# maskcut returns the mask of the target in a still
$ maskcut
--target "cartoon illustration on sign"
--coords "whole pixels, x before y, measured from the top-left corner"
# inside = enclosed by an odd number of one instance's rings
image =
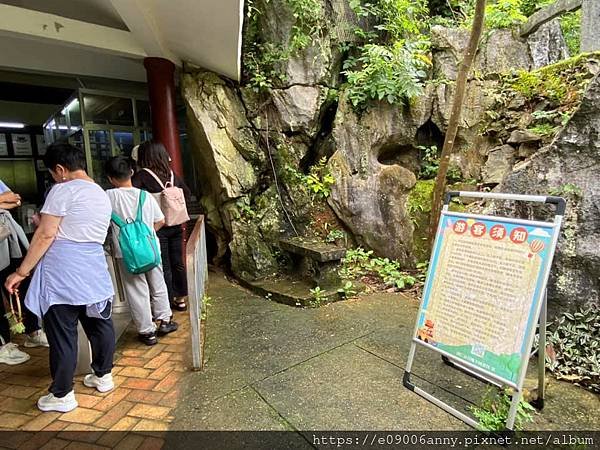
[[[418,330],[417,338],[423,341],[428,343],[433,344],[435,343],[433,339],[434,327],[434,323],[430,320],[426,320],[425,325]]]

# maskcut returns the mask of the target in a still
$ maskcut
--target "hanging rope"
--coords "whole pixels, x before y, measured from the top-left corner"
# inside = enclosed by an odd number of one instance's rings
[[[282,198],[281,191],[279,186],[277,174],[275,168],[273,159],[270,147],[269,136],[269,129],[268,110],[265,116],[266,120],[266,145],[271,167],[272,169],[275,185],[280,205],[288,222],[293,230],[296,236],[300,236],[296,229],[284,205]]]

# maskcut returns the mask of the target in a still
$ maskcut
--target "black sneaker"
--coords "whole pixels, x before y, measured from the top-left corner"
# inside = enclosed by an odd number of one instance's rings
[[[161,322],[161,323],[157,330],[157,334],[160,336],[176,331],[178,328],[178,324],[172,320],[168,322],[162,321]]]
[[[138,334],[138,339],[143,343],[146,345],[151,346],[157,344],[158,341],[155,333],[140,334],[142,333]]]

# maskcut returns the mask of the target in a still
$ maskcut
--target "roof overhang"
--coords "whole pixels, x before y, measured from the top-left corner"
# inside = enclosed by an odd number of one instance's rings
[[[51,72],[75,75],[83,75],[139,81],[146,80],[142,61],[147,56],[167,58],[179,66],[185,62],[211,70],[235,80],[240,79],[243,12],[243,0],[223,2],[218,0],[79,0],[75,3],[71,0],[0,0],[0,52],[3,56],[0,66],[14,70]]]

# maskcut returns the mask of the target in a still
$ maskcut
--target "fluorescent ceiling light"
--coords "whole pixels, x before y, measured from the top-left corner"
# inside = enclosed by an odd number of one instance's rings
[[[66,114],[72,106],[74,106],[78,101],[77,97],[73,99],[61,110],[62,115],[66,115]]]
[[[0,128],[24,128],[25,126],[25,124],[16,122],[0,122]]]

